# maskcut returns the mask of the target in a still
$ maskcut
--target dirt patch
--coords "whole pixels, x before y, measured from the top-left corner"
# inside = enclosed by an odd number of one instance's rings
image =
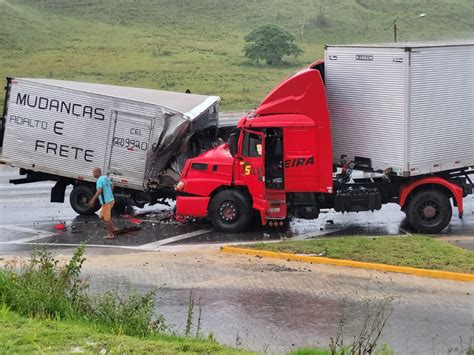
[[[242,269],[244,270],[256,272],[311,272],[311,270],[304,267],[294,268],[283,265],[273,264],[266,264],[262,265],[258,264],[249,264],[242,264]]]

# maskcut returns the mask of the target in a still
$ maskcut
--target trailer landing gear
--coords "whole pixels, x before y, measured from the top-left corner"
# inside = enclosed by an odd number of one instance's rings
[[[452,209],[449,197],[446,193],[438,189],[425,189],[413,192],[406,209],[406,215],[409,223],[417,232],[433,234],[441,232],[450,222],[452,215]]]

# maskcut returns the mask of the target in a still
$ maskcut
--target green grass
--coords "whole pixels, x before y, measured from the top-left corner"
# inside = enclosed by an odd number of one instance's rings
[[[329,350],[320,349],[306,348],[301,348],[299,349],[298,349],[288,354],[291,355],[332,355],[331,351]]]
[[[288,241],[270,244],[260,243],[246,247],[263,250],[301,254],[313,254],[338,259],[346,259],[365,262],[370,262],[419,268],[441,270],[455,272],[474,273],[474,252],[457,247],[446,242],[423,236],[396,236],[394,237],[348,237],[317,239],[301,241]]]
[[[52,353],[66,353],[79,352],[89,354],[109,353],[122,354],[207,354],[257,354],[249,351],[227,347],[220,344],[211,339],[200,339],[166,335],[157,335],[141,338],[128,336],[118,333],[112,333],[108,330],[81,320],[61,320],[34,318],[28,318],[11,311],[4,305],[0,305],[0,342],[1,346],[0,353],[9,354]],[[303,348],[290,352],[289,355],[328,355],[332,354],[329,349],[307,348]],[[375,354],[394,354],[391,350],[384,346],[380,349],[376,350]],[[348,354],[342,349],[338,349],[337,354]]]
[[[396,0],[304,0],[295,2],[290,0],[102,0],[98,1],[80,0],[71,2],[59,0],[0,0],[0,77],[40,77],[105,83],[179,91],[183,92],[188,88],[195,93],[218,95],[222,97],[222,110],[252,109],[272,87],[302,66],[322,58],[324,43],[385,42],[392,40],[392,24],[394,18],[406,19],[422,12],[428,13],[424,19],[399,25],[399,40],[433,40],[447,38],[473,38],[474,25],[472,18],[474,3],[470,0]],[[252,66],[247,63],[242,52],[244,42],[243,36],[262,23],[277,24],[293,33],[306,52],[296,60],[290,58],[286,65],[274,68],[264,65]],[[3,94],[0,94],[0,112],[2,112]]]
[[[201,354],[205,353],[228,354],[249,354],[250,352],[236,350],[223,346],[212,340],[197,339],[172,336],[158,335],[142,338],[126,336],[119,333],[111,333],[89,323],[82,321],[43,319],[34,319],[21,316],[11,311],[4,305],[0,307],[0,341],[1,347],[0,352],[13,354],[24,353],[68,353],[81,350],[86,353],[135,353],[140,354],[149,353],[172,354]]]

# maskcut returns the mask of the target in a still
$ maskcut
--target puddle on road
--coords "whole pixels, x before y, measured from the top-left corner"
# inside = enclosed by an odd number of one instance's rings
[[[332,295],[325,290],[311,294],[294,291],[274,291],[257,287],[251,289],[229,288],[205,288],[192,289],[194,302],[194,318],[192,334],[196,331],[199,308],[201,306],[201,335],[206,336],[211,332],[217,341],[231,346],[263,352],[282,353],[306,346],[327,347],[331,337],[337,336],[338,322],[344,317],[343,336],[345,343],[350,344],[359,333],[368,314],[373,314],[380,303],[372,299],[367,311],[367,299],[348,299],[337,293]],[[467,308],[437,308],[435,312],[430,304],[423,305],[402,301],[397,296],[392,303],[394,310],[378,344],[388,343],[399,353],[410,353],[414,351],[421,353],[446,353],[450,347],[456,348],[461,337],[466,342],[469,338],[470,318],[465,312]],[[182,289],[168,288],[164,285],[156,291],[156,310],[180,333],[184,333],[188,312],[190,291],[184,284]],[[104,290],[108,288],[124,289],[125,284],[142,292],[152,290],[151,286],[132,282],[119,281],[111,277],[104,277],[97,284],[91,285],[93,290]],[[435,340],[426,334],[438,334]]]
[[[308,296],[294,292],[270,292],[258,289],[252,290],[226,289],[200,289],[193,290],[194,308],[194,320],[192,333],[196,331],[199,308],[201,306],[201,334],[206,336],[211,332],[219,342],[235,347],[240,347],[260,351],[268,350],[279,353],[304,346],[327,346],[330,336],[334,335],[337,328],[337,323],[340,316],[340,301]],[[160,288],[157,293],[156,311],[164,315],[167,322],[174,325],[178,332],[183,333],[186,325],[190,292],[185,289],[178,289]],[[352,334],[357,324],[348,321],[347,327],[348,334]],[[143,289],[143,286],[131,283],[133,288]]]

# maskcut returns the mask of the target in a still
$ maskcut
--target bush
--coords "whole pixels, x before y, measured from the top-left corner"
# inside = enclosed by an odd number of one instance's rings
[[[88,292],[89,284],[79,278],[84,260],[84,246],[80,246],[75,252],[73,256],[65,266],[60,266],[58,261],[46,250],[33,252],[30,261],[19,266],[11,265],[0,270],[0,300],[12,310],[26,316],[60,319],[85,319],[103,325],[123,334],[135,336],[145,336],[158,333],[162,333],[168,329],[163,316],[155,313],[154,306],[155,293],[138,294],[136,291],[128,289],[128,295],[122,294],[118,291],[109,291],[102,295],[91,296]]]
[[[156,333],[162,333],[169,329],[162,314],[157,316],[154,313],[154,303],[155,293],[151,292],[141,295],[134,290],[128,289],[128,295],[121,294],[119,290],[109,291],[95,299],[93,309],[93,319],[100,323],[111,327],[114,331],[130,335],[139,336],[144,337]]]
[[[88,285],[79,279],[80,270],[84,261],[84,247],[79,247],[67,265],[62,267],[58,266],[58,261],[53,258],[50,252],[43,250],[33,252],[30,261],[16,269],[14,264],[0,271],[0,295],[3,301],[12,309],[23,315],[53,318],[71,318],[83,312],[88,300],[86,292]]]

